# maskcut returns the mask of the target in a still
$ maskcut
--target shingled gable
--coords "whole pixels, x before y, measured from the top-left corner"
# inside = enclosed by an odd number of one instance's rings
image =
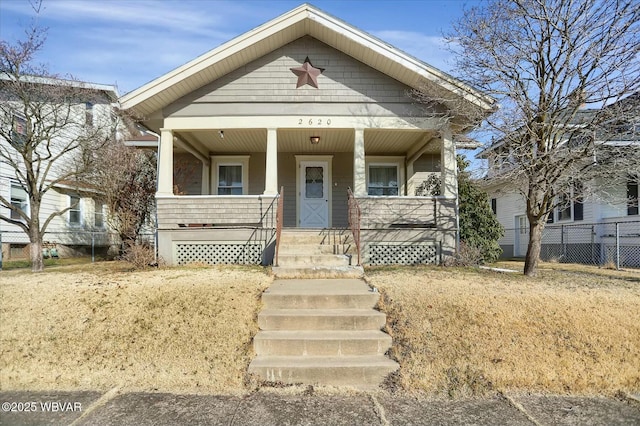
[[[465,100],[469,107],[489,113],[495,108],[495,101],[453,77],[324,12],[309,4],[304,4],[216,48],[127,94],[121,98],[122,109],[132,110],[141,117],[148,117],[183,96],[270,52],[306,35],[310,36],[334,48],[412,88],[419,88],[426,82],[437,85],[440,89],[454,94]]]

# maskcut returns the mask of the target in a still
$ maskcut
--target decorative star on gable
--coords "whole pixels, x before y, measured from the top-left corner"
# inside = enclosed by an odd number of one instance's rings
[[[290,68],[291,71],[298,76],[298,79],[296,89],[307,84],[313,87],[318,88],[317,77],[326,69],[322,68],[317,68],[313,66],[308,57],[306,57],[304,62],[301,67],[294,68]]]

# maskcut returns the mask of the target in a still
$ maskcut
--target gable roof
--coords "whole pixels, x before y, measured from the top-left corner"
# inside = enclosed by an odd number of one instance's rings
[[[477,108],[488,114],[495,109],[495,100],[445,73],[344,22],[308,4],[302,5],[250,31],[233,39],[131,92],[120,99],[122,109],[132,110],[138,115],[146,117],[178,99],[240,67],[301,37],[308,35],[413,88],[421,88],[426,81],[467,101],[468,106]]]

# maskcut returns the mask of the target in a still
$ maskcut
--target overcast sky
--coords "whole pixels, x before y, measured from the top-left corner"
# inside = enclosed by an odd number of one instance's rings
[[[47,64],[51,72],[62,75],[70,75],[83,81],[106,84],[116,84],[121,95],[133,90],[227,41],[252,29],[300,5],[302,1],[268,0],[201,0],[185,1],[163,0],[44,0],[40,12],[37,16],[30,4],[36,0],[1,0],[0,5],[0,35],[3,40],[13,43],[24,37],[24,30],[35,18],[40,26],[47,28],[47,40],[37,61]],[[413,0],[399,1],[367,0],[321,1],[311,2],[314,6],[415,56],[419,59],[445,71],[452,71],[440,37],[474,0]]]

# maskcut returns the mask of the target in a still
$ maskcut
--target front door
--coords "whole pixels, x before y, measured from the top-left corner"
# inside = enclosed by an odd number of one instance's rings
[[[299,177],[300,189],[300,203],[299,226],[303,228],[325,228],[329,226],[329,191],[328,168],[328,162],[324,161],[302,161],[300,164],[300,173]]]

